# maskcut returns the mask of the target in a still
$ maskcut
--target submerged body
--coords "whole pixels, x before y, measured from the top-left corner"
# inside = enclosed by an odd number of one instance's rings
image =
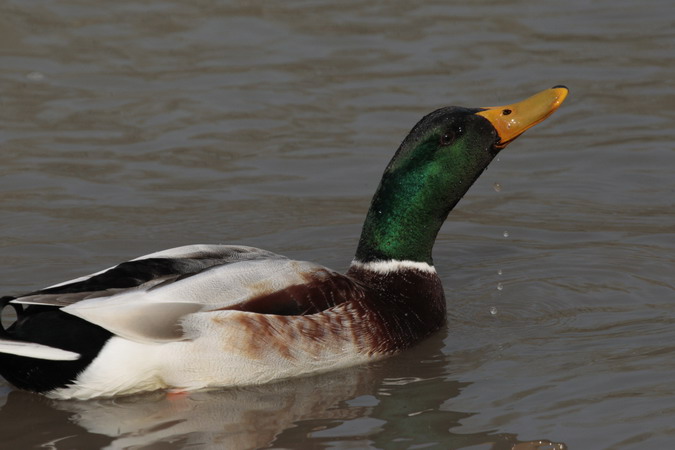
[[[413,128],[387,167],[366,218],[356,255],[346,275],[309,262],[296,261],[253,247],[214,245],[187,246],[147,255],[100,272],[22,296],[0,298],[0,306],[16,308],[18,319],[8,329],[0,329],[0,374],[17,387],[61,398],[84,398],[118,395],[163,388],[191,389],[263,383],[289,377],[344,367],[390,355],[414,344],[444,324],[446,305],[442,286],[430,256],[437,233],[448,214],[497,153],[520,134],[552,113],[563,102],[568,90],[558,86],[512,106],[489,108],[445,108],[427,115]]]

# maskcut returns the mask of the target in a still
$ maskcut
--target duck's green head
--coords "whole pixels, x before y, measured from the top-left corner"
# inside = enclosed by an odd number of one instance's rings
[[[415,125],[403,142],[387,167],[372,203],[362,233],[355,259],[362,262],[381,260],[407,260],[432,263],[431,252],[437,233],[448,214],[499,151],[528,129],[545,119],[557,109],[567,96],[567,88],[558,86],[539,93],[521,102],[504,106],[484,108],[447,107],[432,112]]]

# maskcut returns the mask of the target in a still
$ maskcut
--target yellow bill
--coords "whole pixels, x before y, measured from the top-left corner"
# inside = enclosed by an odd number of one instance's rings
[[[488,119],[497,131],[500,139],[497,148],[503,148],[528,129],[544,120],[554,112],[563,102],[568,94],[568,89],[564,86],[557,86],[538,93],[520,102],[509,105],[485,108],[476,114]]]

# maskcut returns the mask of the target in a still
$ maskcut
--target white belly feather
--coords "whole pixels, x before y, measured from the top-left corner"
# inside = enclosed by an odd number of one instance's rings
[[[374,357],[359,350],[359,343],[351,320],[343,319],[355,315],[348,304],[343,304],[322,313],[300,317],[265,315],[234,311],[224,311],[192,314],[184,320],[187,333],[199,329],[199,336],[192,340],[156,343],[136,342],[115,335],[108,341],[97,357],[77,378],[70,387],[57,389],[49,393],[49,397],[65,399],[85,399],[101,396],[121,395],[166,388],[193,390],[211,387],[259,384],[296,376],[328,371],[361,363]],[[339,328],[330,324],[337,320],[337,315],[341,315]],[[322,336],[317,339],[318,330]]]

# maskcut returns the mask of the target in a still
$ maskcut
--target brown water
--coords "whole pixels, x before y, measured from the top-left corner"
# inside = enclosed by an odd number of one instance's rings
[[[675,436],[675,225],[673,220],[675,191],[675,8],[670,0],[571,0],[564,4],[537,0],[471,2],[455,6],[439,2],[257,2],[83,1],[33,2],[5,0],[0,7],[0,280],[3,294],[19,293],[97,270],[144,253],[190,243],[245,243],[344,270],[352,257],[362,220],[384,166],[410,127],[427,111],[449,104],[480,106],[512,102],[559,83],[569,85],[572,94],[559,112],[502,153],[451,215],[436,245],[435,260],[447,291],[449,326],[410,351],[389,360],[344,371],[257,388],[201,392],[170,399],[162,393],[93,402],[55,402],[0,384],[0,447],[9,449],[348,448],[561,448],[542,440],[565,444],[572,449],[669,449]]]

